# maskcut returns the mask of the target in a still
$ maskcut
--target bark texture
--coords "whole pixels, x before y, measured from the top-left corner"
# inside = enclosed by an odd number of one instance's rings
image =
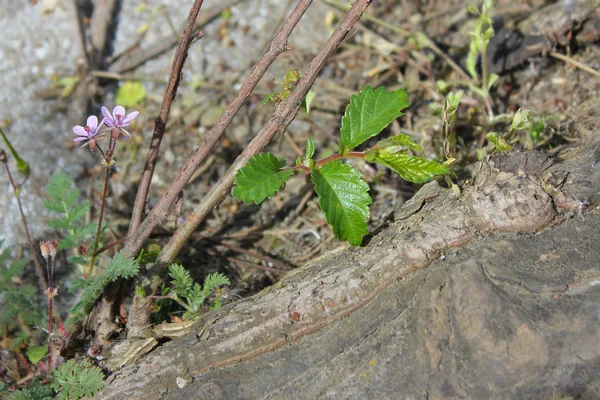
[[[498,154],[471,167],[461,181],[462,195],[458,197],[435,181],[426,185],[359,248],[341,248],[287,275],[276,285],[255,296],[202,317],[195,332],[161,346],[135,364],[112,373],[98,398],[192,398],[196,399],[307,398],[543,398],[556,397],[599,398],[600,389],[597,372],[600,367],[600,310],[597,305],[600,281],[600,217],[596,208],[600,202],[600,148],[597,128],[582,137],[579,145],[553,158],[537,151]]]

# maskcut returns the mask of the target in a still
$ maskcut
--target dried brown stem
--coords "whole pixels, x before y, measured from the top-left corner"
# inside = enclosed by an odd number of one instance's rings
[[[197,36],[192,36],[194,25],[203,2],[203,0],[195,0],[189,14],[180,39],[178,44],[171,68],[168,81],[159,116],[156,118],[153,135],[147,156],[144,169],[134,204],[129,230],[129,235],[136,230],[140,223],[148,194],[152,177],[156,163],[160,146],[164,133],[172,102],[175,97],[181,78],[182,69],[187,56],[189,47]]]
[[[156,226],[160,224],[166,216],[169,209],[185,185],[200,165],[211,152],[232,120],[274,60],[287,48],[287,39],[306,10],[313,0],[301,0],[280,29],[267,50],[246,79],[237,95],[227,108],[221,118],[206,135],[200,146],[180,170],[178,175],[168,188],[165,194],[151,211],[147,217],[130,236],[124,249],[125,256],[132,257],[139,251]]]
[[[309,64],[292,95],[280,103],[274,114],[269,121],[237,158],[224,174],[194,209],[184,224],[179,227],[171,239],[162,250],[157,261],[157,269],[172,262],[190,236],[212,209],[216,207],[225,197],[235,182],[235,176],[239,169],[246,165],[250,158],[264,149],[277,132],[291,123],[299,111],[302,101],[312,86],[318,75],[328,59],[343,41],[369,5],[372,0],[357,0],[351,9],[320,51]]]

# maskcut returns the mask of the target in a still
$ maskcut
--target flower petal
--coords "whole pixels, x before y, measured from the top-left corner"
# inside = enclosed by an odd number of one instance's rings
[[[112,127],[114,126],[114,122],[111,116],[110,118],[104,117],[101,123],[101,125],[106,125],[108,127]]]
[[[102,114],[103,114],[105,122],[107,120],[113,120],[113,118],[110,113],[108,109],[104,106],[102,106],[101,109]],[[108,125],[111,126],[113,125]]]
[[[125,114],[125,108],[121,106],[118,105],[113,108],[113,116],[116,121],[118,119],[117,115],[120,115],[121,119]]]
[[[86,137],[78,137],[73,139],[74,142],[78,142],[86,140],[88,140],[88,138]]]
[[[86,123],[87,125],[90,129],[91,130],[95,132],[98,126],[98,119],[96,116],[92,115],[87,118],[87,122]]]
[[[73,127],[73,133],[79,136],[84,136],[86,139],[88,135],[89,134],[85,131],[84,127],[78,125]]]
[[[139,113],[138,111],[134,111],[125,116],[122,120],[123,124],[127,124],[139,115]]]

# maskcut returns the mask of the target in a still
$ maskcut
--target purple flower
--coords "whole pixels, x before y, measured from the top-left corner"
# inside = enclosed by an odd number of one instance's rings
[[[129,137],[131,135],[123,128],[128,126],[129,124],[139,113],[138,110],[125,115],[125,108],[121,106],[115,106],[111,115],[106,107],[102,106],[101,110],[104,117],[101,124],[103,124],[111,128],[116,128],[118,129]]]
[[[95,116],[89,116],[86,122],[86,126],[84,127],[78,125],[73,127],[73,133],[78,136],[73,141],[75,142],[86,141],[82,147],[86,145],[88,141],[94,139],[98,134],[98,118]]]

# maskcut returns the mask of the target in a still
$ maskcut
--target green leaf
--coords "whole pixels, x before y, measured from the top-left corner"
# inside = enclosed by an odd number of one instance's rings
[[[492,87],[499,77],[497,74],[491,73],[488,78],[487,88],[488,92]]]
[[[72,359],[64,363],[59,368],[52,372],[55,380],[52,384],[53,389],[57,392],[57,399],[63,400],[72,399],[78,399],[85,396],[91,396],[102,388],[104,376],[101,369],[93,365],[87,360],[76,362]]]
[[[194,282],[189,273],[184,267],[178,264],[174,263],[169,266],[169,275],[173,280],[172,284],[173,290],[178,296],[183,297],[188,297],[194,283]]]
[[[514,116],[512,121],[510,131],[516,130],[521,130],[527,128],[529,120],[530,113],[531,113],[529,109],[525,109],[522,108],[518,109]]]
[[[319,197],[319,205],[325,215],[327,222],[332,226],[335,237],[341,240],[348,240],[353,247],[360,245],[363,237],[368,231],[366,220],[370,215],[368,206],[373,202],[368,193],[370,187],[362,178],[361,174],[349,165],[337,161],[323,165],[321,169],[312,171],[311,178],[316,192]]]
[[[29,347],[27,351],[27,355],[29,359],[32,364],[36,364],[42,359],[46,356],[48,348],[47,346],[29,346]]]
[[[309,161],[313,157],[315,149],[314,142],[310,136],[307,140],[305,152],[305,160]]]
[[[303,103],[306,113],[309,113],[310,111],[310,107],[316,95],[316,94],[314,91],[310,90],[309,91],[306,95]]]
[[[374,90],[369,86],[367,86],[357,94],[352,96],[349,104],[342,119],[341,134],[342,142],[346,150],[351,150],[370,138],[377,135],[388,125],[397,118],[402,115],[402,110],[411,104],[407,99],[406,91],[402,89],[388,93],[384,87],[380,87]]]
[[[383,140],[379,142],[370,150],[366,154],[366,160],[369,162],[374,162],[375,159],[378,152],[383,151],[390,153],[396,153],[404,151],[411,149],[419,151],[423,150],[422,146],[419,145],[412,140],[411,137],[405,134],[400,134],[387,139]]]
[[[146,91],[140,82],[136,81],[127,81],[118,89],[116,94],[115,101],[116,103],[121,105],[126,108],[134,107],[142,101],[143,101],[146,96]]]
[[[216,289],[220,286],[230,285],[230,281],[228,277],[219,273],[215,272],[215,273],[210,274],[205,278],[203,291],[208,295],[212,293]]]
[[[261,153],[250,159],[247,166],[240,169],[236,175],[236,187],[233,192],[233,196],[245,202],[253,201],[258,205],[267,198],[271,197],[280,189],[282,184],[286,182],[293,173],[293,169],[281,170],[285,165],[285,160],[279,159],[270,153]]]
[[[428,181],[436,175],[445,174],[450,173],[447,167],[434,161],[430,161],[420,157],[416,157],[401,153],[390,153],[386,151],[381,151],[376,154],[373,161],[383,165],[393,170],[401,176],[404,180],[416,183],[423,183]]]
[[[511,146],[504,137],[496,132],[491,132],[486,135],[486,139],[492,143],[493,143],[497,151],[509,151],[511,148]]]
[[[48,196],[57,201],[62,202],[71,187],[72,183],[71,178],[66,173],[62,172],[58,172],[51,176],[50,182],[46,189]]]
[[[477,15],[479,14],[479,10],[474,6],[473,5],[469,5],[468,8],[468,12],[473,14]]]
[[[96,277],[82,293],[78,301],[71,307],[70,312],[71,316],[67,322],[67,327],[71,326],[74,321],[85,316],[104,288],[109,282],[113,282],[120,278],[128,279],[137,275],[139,271],[139,265],[137,261],[123,256],[122,251],[119,251],[112,259],[106,270]]]

